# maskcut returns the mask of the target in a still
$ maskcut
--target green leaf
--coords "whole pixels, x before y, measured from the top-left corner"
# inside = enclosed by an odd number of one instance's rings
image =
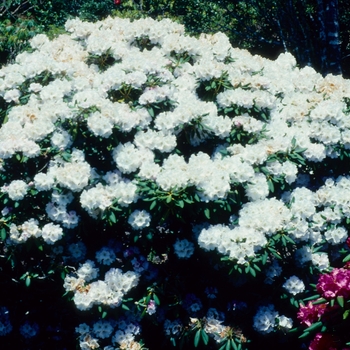
[[[201,330],[201,336],[203,341],[205,345],[207,345],[209,341],[209,337],[206,332],[202,329]]]
[[[150,210],[152,210],[156,207],[157,201],[155,200],[151,203],[150,208]]]
[[[350,261],[350,254],[349,254],[341,261],[346,262]]]
[[[71,158],[72,157],[70,153],[66,152],[63,152],[61,155],[61,156],[63,159],[64,160],[67,162],[70,162]]]
[[[342,296],[337,296],[337,298],[336,298],[338,303],[340,307],[344,308],[344,297]]]
[[[122,309],[129,311],[130,311],[130,308],[124,304],[122,304]]]
[[[320,295],[318,294],[314,294],[316,295],[313,295],[309,297],[303,299],[304,301],[308,301],[313,300],[320,298]],[[316,304],[316,300],[313,304],[315,305]],[[325,299],[324,300],[325,302]]]
[[[31,282],[31,277],[29,276],[27,276],[25,280],[25,284],[28,288],[30,286]]]
[[[286,239],[284,235],[281,236],[282,245],[285,247],[286,247],[287,243]]]
[[[304,338],[308,336],[309,336],[310,332],[305,332],[304,330],[304,333],[297,338],[301,339]]]
[[[350,313],[350,310],[346,310],[343,314],[343,320],[347,319]]]
[[[304,334],[305,332],[308,333],[312,331],[321,327],[322,327],[323,323],[322,321],[319,321],[315,323],[309,327],[304,330]]]
[[[180,208],[184,208],[184,201],[183,200],[179,200],[178,202],[177,200],[177,204]]]
[[[270,192],[273,193],[274,193],[275,190],[274,187],[273,181],[270,179],[268,179],[267,183],[268,181],[268,187]]]
[[[154,111],[152,107],[148,107],[150,108],[147,108],[147,110],[151,117],[154,118]]]
[[[226,344],[222,345],[219,349],[220,350],[224,350],[226,346]]]
[[[231,342],[228,338],[226,345],[225,350],[230,350],[231,348]]]
[[[289,237],[288,235],[284,235],[285,239],[290,243],[295,244],[294,240]]]
[[[234,350],[238,350],[238,349],[237,345],[233,339],[231,339],[230,343],[231,341],[231,345]]]
[[[156,305],[160,305],[160,301],[157,295],[153,293],[153,300],[155,301]]]
[[[256,277],[256,271],[251,267],[249,267],[249,271],[252,276],[255,277]]]
[[[300,329],[300,327],[296,327],[291,329],[287,332],[290,333],[295,333],[299,331]]]
[[[196,347],[198,346],[201,334],[201,329],[198,329],[195,335],[194,340],[194,346]]]
[[[255,264],[253,264],[254,269],[260,272],[261,272],[261,270],[259,266]]]
[[[4,241],[5,241],[6,237],[6,232],[5,228],[2,228],[0,234],[1,240]]]
[[[210,211],[207,207],[204,211],[204,215],[205,215],[207,219],[210,219]]]
[[[110,212],[109,217],[110,222],[114,223],[114,225],[117,221],[116,217],[114,213],[115,212]]]
[[[102,319],[106,317],[107,316],[107,312],[105,311],[103,312],[101,318],[102,316]]]

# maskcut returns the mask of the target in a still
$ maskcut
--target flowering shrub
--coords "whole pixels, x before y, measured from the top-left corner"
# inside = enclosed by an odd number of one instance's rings
[[[344,268],[334,268],[330,273],[320,274],[316,288],[319,295],[313,296],[306,306],[301,306],[297,315],[301,323],[309,327],[304,330],[304,334],[308,335],[311,331],[320,330],[315,336],[309,347],[310,350],[331,349],[350,349],[350,340],[346,330],[348,326],[347,321],[350,311],[349,307],[350,299],[350,273],[349,266],[347,263]]]
[[[183,26],[167,20],[157,21],[146,19],[136,21],[108,18],[96,23],[67,20],[66,33],[51,41],[42,33],[31,40],[33,52],[17,55],[16,63],[0,69],[0,100],[3,124],[0,130],[1,232],[4,266],[11,263],[11,278],[30,289],[44,281],[54,281],[63,286],[64,302],[80,312],[70,311],[80,349],[139,349],[165,345],[227,349],[252,349],[290,341],[296,348],[309,339],[295,337],[296,314],[300,304],[299,318],[308,326],[327,313],[323,305],[302,304],[311,294],[319,273],[326,273],[343,260],[350,250],[345,245],[350,218],[350,178],[347,174],[350,143],[350,83],[340,77],[330,75],[324,78],[308,67],[299,70],[291,54],[283,54],[274,62],[231,47],[226,36],[220,33],[195,37],[185,36]],[[333,270],[334,276],[320,278],[318,290],[324,298],[348,298],[347,285],[341,284],[347,271]],[[33,318],[19,328],[25,339],[48,331],[45,324]],[[2,336],[12,332],[11,305],[3,305]],[[313,342],[324,342],[322,333]]]

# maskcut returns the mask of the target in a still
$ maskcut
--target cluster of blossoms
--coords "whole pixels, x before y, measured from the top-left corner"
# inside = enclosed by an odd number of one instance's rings
[[[342,344],[347,337],[346,332],[343,333],[346,328],[346,320],[349,314],[348,305],[350,294],[350,271],[347,264],[344,268],[335,268],[329,273],[321,274],[318,280],[316,287],[320,297],[316,300],[310,301],[305,305],[301,305],[297,315],[300,323],[310,328],[317,322],[324,326],[322,332],[316,334],[309,347],[310,350],[318,350],[327,348],[332,349],[338,349],[340,344]],[[341,345],[343,349],[349,349],[344,347]],[[349,345],[349,342],[345,344]],[[339,327],[342,323],[343,325]]]
[[[286,265],[276,259],[284,258],[296,269],[327,270],[336,257],[331,254],[347,240],[350,215],[350,177],[343,172],[323,168],[323,162],[343,159],[350,148],[350,127],[349,116],[350,82],[332,75],[324,78],[310,67],[298,68],[292,55],[286,53],[271,61],[232,47],[224,34],[204,35],[194,38],[185,35],[183,26],[168,20],[143,19],[131,22],[127,19],[108,18],[95,24],[73,19],[66,22],[67,33],[52,40],[42,34],[31,39],[32,51],[18,55],[14,64],[0,68],[0,103],[5,106],[6,122],[0,127],[0,197],[4,207],[0,213],[6,246],[14,250],[29,241],[43,240],[57,252],[66,248],[71,256],[63,259],[64,263],[80,263],[75,272],[64,277],[64,289],[74,294],[73,300],[79,310],[88,310],[98,306],[120,307],[126,294],[140,282],[158,284],[151,265],[164,263],[167,259],[159,258],[161,249],[164,256],[174,258],[179,264],[195,255],[198,246],[206,251],[216,251],[238,269],[245,269],[254,276],[262,270],[266,274],[265,285],[277,285]],[[117,325],[112,322],[79,327],[81,349],[99,348],[99,338],[112,337],[114,347],[138,350],[139,343],[132,338],[139,332],[138,326]],[[84,261],[87,248],[82,244],[72,242],[94,230],[83,222],[94,222],[99,229],[111,231],[124,246],[123,258],[129,258],[133,271],[124,272],[113,247],[103,246],[95,255],[99,268],[92,259]],[[222,326],[223,318],[205,315],[203,301],[190,291],[179,303],[193,320],[194,328],[201,327],[219,341],[218,333],[230,340],[229,328]],[[254,330],[264,334],[291,329],[292,319],[281,315],[270,305],[259,308],[252,321]],[[325,297],[348,297],[347,272],[341,270],[319,281],[318,290]],[[164,323],[165,335],[173,336],[180,333],[182,323],[159,316],[162,310],[152,289],[141,312]],[[306,289],[304,281],[293,275],[280,285],[294,297]],[[300,311],[305,324],[311,323],[325,311],[319,306],[309,304]],[[173,235],[152,228],[169,218],[169,227],[177,220],[185,227]],[[144,256],[130,247],[139,240],[154,245]],[[207,299],[215,300],[218,289],[213,288]],[[322,171],[323,179],[315,178],[317,170]],[[159,285],[169,286],[167,277]]]
[[[9,318],[9,312],[7,308],[5,307],[1,307],[0,310],[0,335],[2,336],[7,334],[11,332],[13,328]]]
[[[287,291],[293,295],[299,294],[305,290],[305,285],[302,280],[301,280],[296,276],[291,276],[283,285],[283,286]]]
[[[94,323],[91,327],[85,323],[78,326],[75,330],[79,335],[79,345],[82,350],[99,349],[102,343],[111,342],[109,343],[114,345],[108,345],[103,347],[104,350],[113,350],[117,349],[130,350],[142,350],[142,344],[135,339],[140,333],[141,329],[138,322],[129,318],[117,321],[113,320],[101,320]]]
[[[293,325],[292,319],[287,317],[283,315],[279,315],[272,304],[265,306],[261,306],[258,311],[254,317],[254,321],[253,325],[254,329],[263,334],[267,334],[277,330],[277,329],[281,329],[286,331],[291,329]]]
[[[87,260],[76,272],[76,276],[66,276],[64,283],[64,288],[68,291],[74,292],[74,302],[77,308],[81,310],[86,310],[92,308],[93,305],[107,305],[113,308],[118,306],[121,304],[124,294],[137,285],[139,277],[138,273],[131,271],[124,273],[119,268],[110,268],[105,274],[104,280],[91,281],[96,279],[99,274],[99,269],[95,267],[94,261]]]

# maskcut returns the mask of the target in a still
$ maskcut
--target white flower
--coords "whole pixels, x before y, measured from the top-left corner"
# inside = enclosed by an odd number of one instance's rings
[[[87,260],[83,265],[82,263],[77,271],[78,278],[79,277],[88,282],[98,277],[99,272],[99,268],[95,268],[95,263],[91,260]]]
[[[279,262],[275,259],[274,259],[272,264],[266,271],[266,278],[264,282],[267,284],[272,284],[274,280],[274,278],[280,276],[281,272],[282,274],[282,269],[278,263]]]
[[[21,95],[20,91],[17,89],[11,89],[13,90],[8,90],[4,95],[4,100],[8,103],[12,102],[19,103],[19,98]]]
[[[293,327],[293,323],[292,319],[287,317],[283,315],[282,316],[278,316],[278,326],[284,330],[288,330],[292,328]]]
[[[46,191],[50,190],[53,186],[55,182],[55,180],[51,173],[46,173],[48,174],[43,173],[39,173],[34,176],[34,184],[35,188],[39,191]]]
[[[330,265],[329,259],[327,253],[313,253],[312,256],[312,263],[318,268],[322,271],[323,270],[327,269]]]
[[[152,314],[156,313],[156,308],[157,308],[156,304],[154,300],[150,300],[149,305],[148,303],[146,313],[150,315],[154,315]]]
[[[79,242],[70,244],[68,247],[68,250],[71,255],[71,259],[72,258],[77,261],[78,261],[84,258],[86,254],[87,249],[84,243],[80,241]]]
[[[28,185],[22,180],[13,180],[8,186],[4,186],[0,189],[4,192],[7,192],[10,198],[15,201],[23,199],[26,194],[28,189]]]
[[[129,217],[128,222],[132,227],[132,228],[136,230],[140,230],[144,228],[149,226],[151,221],[151,216],[147,211],[143,210],[135,210]]]
[[[114,329],[111,323],[112,322],[107,321],[99,320],[101,321],[97,321],[93,326],[93,331],[96,337],[103,339],[110,337]]]
[[[75,328],[75,332],[80,334],[82,334],[80,335],[85,334],[90,332],[90,327],[85,323],[81,324],[79,326]]]
[[[347,230],[343,227],[335,227],[337,228],[330,229],[325,232],[325,237],[328,242],[334,245],[337,244],[345,242],[348,236],[348,234]]]
[[[177,239],[176,243],[172,246],[174,246],[175,253],[179,258],[188,259],[193,254],[194,250],[194,244],[186,239],[181,240]]]
[[[20,326],[20,334],[25,338],[31,338],[37,335],[37,334],[39,330],[39,325],[36,323],[32,323],[26,322]]]
[[[267,181],[265,175],[261,173],[256,174],[253,180],[247,185],[246,190],[246,195],[250,201],[260,200],[265,198],[267,197],[269,193],[269,189]]]
[[[53,133],[51,137],[51,145],[61,150],[64,149],[68,148],[71,144],[72,142],[72,138],[70,134],[65,130],[61,129],[63,130],[58,130]]]
[[[270,304],[266,306],[261,306],[258,310],[257,314],[254,317],[253,322],[254,320],[253,327],[254,329],[260,333],[265,334],[271,333],[275,328],[276,326],[276,318],[278,317],[278,313],[275,310],[273,305],[271,304]]]
[[[178,334],[182,331],[183,327],[179,320],[169,321],[171,320],[167,319],[164,322],[164,330],[166,335],[171,336]]]
[[[295,255],[295,259],[297,264],[302,266],[307,262],[312,260],[312,253],[310,247],[306,246],[303,246],[296,251]]]
[[[42,237],[46,243],[50,244],[54,244],[54,243],[62,238],[63,234],[63,229],[58,225],[52,224],[54,223],[48,223],[50,224],[46,224],[42,229]]]
[[[288,279],[287,279],[283,286],[287,291],[293,295],[299,294],[305,290],[305,286],[302,280],[301,280],[296,276],[292,276]]]
[[[0,336],[4,336],[11,332],[13,328],[9,318],[9,312],[7,308],[5,307],[0,307]]]
[[[110,266],[116,259],[116,256],[114,252],[111,248],[105,247],[103,247],[103,248],[96,252],[96,260],[101,264]]]

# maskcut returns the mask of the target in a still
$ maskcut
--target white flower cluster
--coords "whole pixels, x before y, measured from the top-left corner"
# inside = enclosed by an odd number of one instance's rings
[[[267,334],[277,330],[277,329],[286,330],[284,331],[291,329],[293,325],[292,319],[285,316],[284,315],[280,316],[271,303],[266,306],[261,306],[254,317],[253,324],[254,329],[258,332],[263,334]]]
[[[93,307],[93,305],[107,305],[113,308],[120,305],[123,297],[127,292],[138,284],[139,274],[131,271],[124,273],[119,269],[113,268],[106,272],[104,280],[99,280],[88,283],[91,281],[96,279],[99,273],[99,269],[95,267],[94,261],[87,260],[76,272],[76,276],[71,275],[65,276],[64,287],[67,291],[73,291],[74,295],[73,300],[79,310],[87,310]]]
[[[25,242],[31,237],[36,237],[34,238],[42,237],[46,243],[51,245],[61,239],[64,233],[62,228],[58,225],[51,223],[44,225],[40,230],[39,223],[36,219],[32,218],[22,224],[18,226],[14,224],[11,224],[10,227],[9,237],[10,243],[14,243],[16,244]]]
[[[175,336],[180,334],[183,328],[183,326],[180,320],[176,320],[172,321],[168,319],[167,318],[164,322],[164,326],[163,324],[165,334],[170,337]]]
[[[221,254],[228,255],[233,260],[237,260],[237,264],[243,264],[247,262],[249,257],[250,258],[254,257],[256,252],[262,247],[266,245],[267,241],[264,234],[251,228],[243,227],[236,227],[231,230],[228,226],[220,225],[214,225],[202,230],[198,238],[198,243],[201,248],[208,250],[217,249]]]
[[[39,330],[39,326],[38,324],[34,322],[34,323],[26,321],[26,322],[21,325],[19,330],[21,335],[25,338],[30,338],[34,337],[38,334]]]
[[[267,244],[266,236],[269,236],[283,229],[291,216],[289,211],[282,201],[271,198],[248,203],[243,206],[239,213],[239,225],[232,228],[222,225],[217,225],[211,226],[207,229],[202,230],[198,238],[198,242],[199,246],[207,250],[217,249],[221,254],[228,255],[231,259],[236,260],[240,264],[246,263],[248,259],[254,257],[257,251]]]
[[[178,257],[178,258],[187,259],[192,256],[192,255],[194,251],[194,244],[186,239],[180,240],[178,238],[174,245],[174,249],[175,253]]]
[[[7,308],[5,307],[0,307],[0,336],[4,336],[11,332],[13,328],[12,324],[11,324],[9,316],[9,312]]]
[[[19,54],[15,64],[0,69],[0,96],[15,106],[8,111],[7,122],[0,128],[0,158],[6,160],[19,153],[27,157],[38,157],[42,151],[41,141],[48,139],[54,150],[70,151],[70,161],[59,155],[49,162],[45,172],[40,172],[33,177],[34,188],[39,191],[51,191],[58,186],[64,189],[67,197],[71,192],[83,209],[95,218],[114,204],[125,207],[138,201],[137,179],[153,181],[164,191],[195,186],[198,195],[204,203],[226,198],[234,186],[242,184],[250,202],[241,209],[239,226],[230,230],[220,227],[210,239],[201,234],[199,238],[200,245],[205,248],[219,247],[219,251],[243,263],[266,243],[265,236],[287,228],[295,240],[316,243],[320,241],[320,232],[330,244],[340,244],[347,235],[343,227],[326,228],[307,225],[321,221],[325,213],[311,211],[322,204],[303,197],[297,188],[291,195],[294,199],[289,210],[279,201],[265,198],[270,194],[266,173],[256,172],[256,166],[263,165],[269,157],[280,152],[289,152],[296,146],[306,149],[303,154],[309,161],[322,161],[326,156],[337,157],[335,146],[340,142],[350,148],[350,124],[346,122],[344,98],[350,96],[349,82],[339,77],[330,76],[324,78],[309,67],[298,69],[291,54],[283,54],[273,62],[231,47],[226,36],[221,33],[213,35],[202,35],[197,39],[186,36],[183,27],[168,20],[157,21],[146,19],[131,22],[127,19],[109,18],[95,23],[83,23],[79,19],[69,20],[66,24],[67,33],[51,41],[43,34],[30,40],[35,52]],[[110,151],[115,169],[98,175],[86,159],[85,149],[70,149],[75,137],[72,126],[84,123],[93,136],[112,140],[115,129],[123,133],[138,130],[126,142],[114,144]],[[66,210],[71,201],[54,198],[46,206],[47,217],[67,228],[75,228],[80,217],[73,211]],[[281,161],[268,162],[265,168],[270,176],[282,176],[288,184],[294,184],[298,177],[298,167],[289,160]],[[190,145],[195,147],[207,140],[215,140],[220,146],[211,153],[194,152],[187,158],[174,152],[183,134],[188,136]],[[213,101],[202,101],[197,89],[206,82],[223,76],[232,87],[220,92]],[[16,179],[1,188],[13,201],[23,200],[29,189],[28,180]],[[21,105],[21,91],[23,82],[41,76],[45,71],[54,77],[47,85],[31,81],[30,88],[31,96],[26,104]],[[252,136],[265,135],[252,144],[226,144],[226,137],[241,129]],[[129,218],[130,225],[137,230],[150,225],[150,216],[142,211],[134,211]],[[139,92],[134,109],[125,98],[111,99],[110,95],[124,88]],[[99,56],[109,54],[116,62],[104,70],[89,62],[90,55]],[[168,101],[172,107],[155,115],[149,112],[151,107]],[[174,57],[188,54],[192,61],[174,66]],[[145,37],[152,44],[149,50],[139,49],[137,41]],[[241,110],[241,115],[230,116],[222,113],[222,109]],[[253,113],[266,113],[267,118],[259,120]],[[156,161],[156,152],[161,152],[163,162]],[[154,85],[146,85],[150,77],[158,82]]]
[[[109,338],[111,342],[115,346],[105,346],[104,349],[107,350],[123,349],[128,350],[141,350],[141,345],[134,339],[140,332],[140,326],[134,321],[127,319],[122,319],[120,320],[100,320],[94,323],[92,327],[84,323],[75,328],[75,332],[79,334],[80,344],[80,349],[85,350],[95,349],[100,348],[99,340],[105,340]]]
[[[26,194],[28,189],[28,185],[22,180],[14,180],[8,185],[1,188],[2,191],[8,194],[8,195],[11,199],[16,201],[18,200],[22,200]]]
[[[143,210],[135,210],[129,217],[128,222],[132,227],[135,230],[140,230],[144,228],[149,226],[151,221],[151,217],[149,213],[147,211]]]
[[[283,289],[284,287],[290,294],[295,295],[300,293],[304,291],[305,289],[305,285],[303,281],[296,276],[291,276],[291,277],[287,279],[283,285]]]

